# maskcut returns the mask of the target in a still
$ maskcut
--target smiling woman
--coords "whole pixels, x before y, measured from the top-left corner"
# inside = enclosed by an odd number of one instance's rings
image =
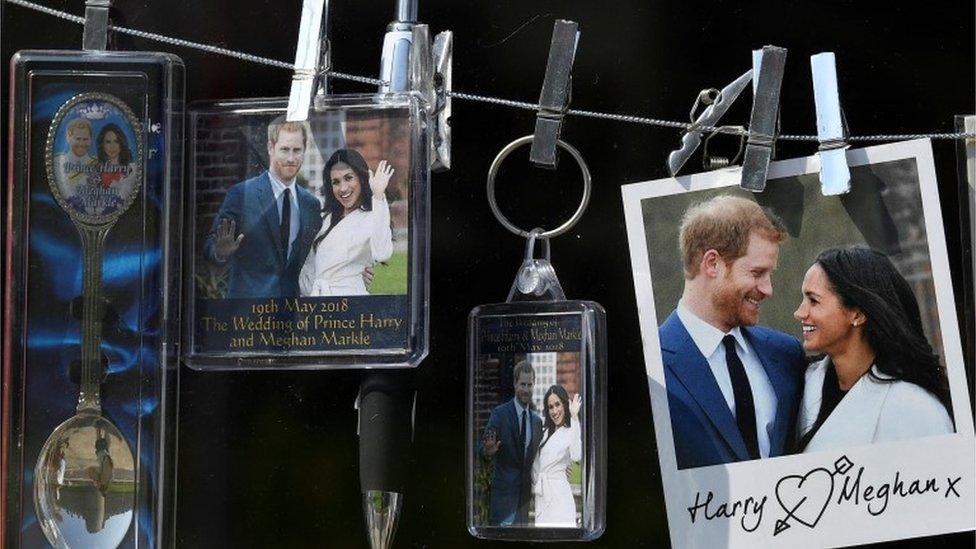
[[[794,316],[802,323],[803,344],[805,351],[830,355],[837,357],[854,353],[863,355],[868,361],[863,370],[867,369],[875,353],[864,339],[864,314],[860,309],[845,307],[840,297],[833,289],[825,271],[819,264],[815,263],[808,271],[804,279],[802,291],[804,296]],[[843,390],[847,390],[863,371],[845,372],[845,379],[841,381]]]
[[[127,142],[125,135],[119,127],[115,124],[110,123],[106,125],[100,130],[97,141],[98,158],[101,163],[107,162],[113,164],[127,164],[132,161],[132,154]]]
[[[369,169],[362,155],[352,149],[338,149],[325,164],[324,172],[328,184],[323,186],[325,203],[323,210],[325,214],[321,230],[315,238],[299,277],[301,296],[315,296],[364,295],[369,293],[362,275],[364,269],[371,269],[376,263],[389,260],[393,253],[390,209],[385,192],[394,171],[386,160],[380,161],[375,173]]]
[[[806,386],[798,420],[799,450],[809,451],[830,449],[856,442],[866,444],[954,432],[946,373],[923,332],[918,303],[908,283],[884,254],[865,247],[832,248],[822,252],[807,272],[802,286],[803,298],[794,315],[802,324],[804,350],[826,354],[825,358],[811,365],[806,374]]]
[[[562,386],[555,384],[548,389],[543,399],[545,414],[543,434],[533,466],[533,491],[535,498],[535,526],[571,527],[576,525],[576,506],[566,470],[581,459],[581,435],[579,423],[579,415],[581,404],[581,396],[577,393],[571,402],[566,390]]]

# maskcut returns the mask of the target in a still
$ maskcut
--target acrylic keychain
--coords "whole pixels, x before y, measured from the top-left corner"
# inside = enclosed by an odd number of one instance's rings
[[[606,405],[605,380],[606,345],[605,311],[593,301],[567,300],[550,260],[549,239],[567,231],[580,219],[588,203],[591,190],[590,173],[580,153],[563,141],[555,142],[574,157],[583,172],[584,194],[579,208],[569,220],[555,229],[525,231],[515,226],[500,212],[494,197],[495,176],[501,163],[513,150],[534,140],[530,135],[510,143],[496,157],[487,176],[490,208],[502,225],[527,240],[525,257],[504,303],[481,305],[470,313],[468,331],[467,525],[472,535],[482,538],[537,541],[588,540],[598,537],[604,530],[605,503]],[[536,244],[541,243],[542,257],[536,257]]]
[[[4,409],[3,487],[3,546],[105,547],[166,545],[167,523],[171,520],[173,447],[165,442],[172,435],[176,368],[172,349],[177,338],[179,278],[170,275],[178,269],[183,82],[182,60],[164,53],[106,51],[109,0],[86,2],[83,51],[20,51],[12,59],[12,156],[7,285],[5,305]]]
[[[304,0],[296,56],[296,68],[289,98],[229,100],[192,105],[189,118],[191,141],[190,192],[193,199],[187,217],[189,254],[187,264],[184,358],[192,368],[207,369],[414,367],[427,355],[429,204],[432,120],[439,118],[430,105],[436,100],[419,91],[345,95],[327,95],[325,73],[329,68],[327,1]],[[411,83],[433,82],[431,48],[426,25],[416,25],[426,55],[411,56]]]

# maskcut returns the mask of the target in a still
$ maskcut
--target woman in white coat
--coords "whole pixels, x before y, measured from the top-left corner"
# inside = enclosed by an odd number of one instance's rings
[[[375,263],[389,260],[393,251],[390,211],[385,192],[394,171],[391,165],[384,160],[379,163],[376,172],[370,171],[362,156],[353,149],[339,149],[326,162],[324,172],[329,177],[323,186],[325,201],[323,211],[325,215],[320,232],[315,238],[299,277],[301,296],[347,296],[368,294],[363,272],[369,271]]]
[[[867,247],[824,250],[806,273],[802,288],[803,298],[794,315],[802,324],[803,346],[806,351],[826,354],[824,358],[812,364],[806,372],[804,393],[798,416],[798,451],[807,452],[838,449],[881,442],[954,433],[946,372],[923,333],[918,304],[910,286],[884,254]]]
[[[571,403],[565,389],[558,385],[553,385],[547,391],[544,398],[545,416],[543,432],[536,458],[533,464],[533,491],[535,498],[535,525],[547,527],[576,527],[576,504],[567,475],[571,463],[581,460],[581,434],[579,416],[581,405],[581,397],[577,393]]]

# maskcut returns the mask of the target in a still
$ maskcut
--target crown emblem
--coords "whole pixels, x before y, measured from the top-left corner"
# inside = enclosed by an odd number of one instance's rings
[[[83,117],[90,120],[99,120],[103,119],[110,114],[109,109],[100,103],[96,102],[91,102],[83,105],[78,108],[78,113]]]

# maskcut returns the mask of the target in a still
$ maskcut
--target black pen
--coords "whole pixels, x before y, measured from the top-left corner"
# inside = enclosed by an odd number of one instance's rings
[[[359,464],[364,516],[369,542],[372,549],[386,549],[391,547],[402,506],[403,494],[413,429],[413,406],[415,393],[412,387],[413,371],[369,371],[364,374],[358,399],[358,429],[360,441]]]
[[[357,403],[359,412],[360,461],[360,475],[364,517],[371,549],[391,548],[402,507],[406,466],[408,462],[413,429],[413,404],[415,400],[411,371],[369,371],[364,374]],[[396,0],[396,19],[388,25],[384,39],[379,77],[385,82],[380,88],[381,92],[410,91],[410,59],[413,48],[413,28],[417,21],[418,0]]]

